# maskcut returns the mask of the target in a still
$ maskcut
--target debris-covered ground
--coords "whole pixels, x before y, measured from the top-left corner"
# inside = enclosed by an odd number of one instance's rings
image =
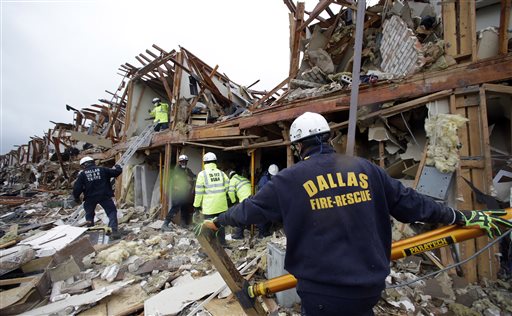
[[[0,311],[2,315],[20,314],[31,315],[132,315],[190,315],[243,315],[243,311],[206,255],[200,248],[191,225],[184,227],[173,224],[170,232],[160,232],[162,221],[157,219],[158,209],[148,210],[120,205],[118,215],[122,232],[122,240],[111,241],[105,230],[107,218],[99,206],[97,210],[97,225],[93,228],[82,227],[84,222],[82,206],[72,206],[68,201],[65,192],[38,192],[27,189],[23,195],[30,196],[18,201],[18,205],[2,205],[0,223],[3,236],[0,240]],[[424,280],[406,286],[386,289],[374,312],[379,315],[512,315],[512,286],[510,280],[488,281],[481,285],[469,284],[462,278],[452,274],[442,273],[436,277]],[[247,231],[245,240],[233,240],[228,237],[229,247],[225,250],[250,283],[266,279],[269,264],[267,253],[269,243],[275,248],[283,248],[286,243],[281,231],[277,228],[272,236],[262,239],[250,238]],[[392,263],[392,271],[387,280],[389,285],[407,282],[438,268],[425,257],[413,256]],[[263,299],[271,314],[278,315],[300,315],[300,303],[290,295],[284,301],[287,306],[279,305],[280,300],[274,296]],[[214,292],[215,298],[207,299]]]

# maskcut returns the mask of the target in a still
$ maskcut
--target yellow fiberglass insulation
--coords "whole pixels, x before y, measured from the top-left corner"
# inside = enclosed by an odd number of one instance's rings
[[[441,172],[446,173],[455,171],[459,160],[458,150],[460,142],[456,130],[469,120],[459,115],[447,114],[438,114],[436,115],[431,115],[425,122],[425,128],[429,143],[427,151],[427,156],[426,165],[434,166]]]
[[[129,257],[133,255],[136,255],[145,259],[149,260],[154,259],[159,257],[159,251],[154,252],[151,247],[149,247],[143,243],[139,243],[132,241],[128,242],[123,240],[117,244],[98,253],[95,259],[96,263],[104,265],[119,264],[121,263]]]

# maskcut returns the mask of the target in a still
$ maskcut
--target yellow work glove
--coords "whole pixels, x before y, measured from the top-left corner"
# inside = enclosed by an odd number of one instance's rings
[[[477,227],[481,229],[486,231],[487,235],[492,239],[500,236],[508,230],[512,228],[512,222],[505,219],[499,217],[507,214],[506,210],[484,210],[480,211],[474,210],[468,211],[458,211],[461,216],[457,216],[457,224],[467,227]]]

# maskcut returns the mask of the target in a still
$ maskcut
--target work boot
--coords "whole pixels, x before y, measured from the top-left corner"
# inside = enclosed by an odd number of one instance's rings
[[[86,221],[85,224],[86,227],[93,227],[94,225],[94,223],[90,221]]]
[[[164,222],[161,227],[161,231],[170,231],[172,230],[170,226],[169,228],[169,221],[164,221]]]
[[[110,236],[111,239],[113,240],[117,240],[121,239],[121,235],[119,231],[115,230],[117,231],[112,231],[111,235]]]
[[[231,238],[234,239],[239,240],[244,239],[244,235],[242,234],[236,233],[232,235]]]

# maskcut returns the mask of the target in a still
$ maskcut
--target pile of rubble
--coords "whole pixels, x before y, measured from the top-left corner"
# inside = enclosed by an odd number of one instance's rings
[[[156,219],[159,209],[146,210],[142,207],[120,206],[118,216],[123,239],[117,241],[109,240],[106,215],[99,205],[97,211],[98,225],[92,228],[84,228],[83,207],[70,205],[65,195],[45,192],[36,194],[18,206],[2,206],[0,220],[1,235],[0,244],[0,314],[5,315],[21,314],[26,315],[128,315],[143,311],[147,315],[227,315],[244,315],[237,301],[200,247],[192,231],[192,226],[182,227],[173,224],[170,232],[160,232],[161,221]],[[464,279],[444,273],[435,278],[419,281],[406,286],[386,289],[375,311],[377,315],[427,315],[440,314],[463,315],[506,315],[512,312],[512,299],[511,284],[502,281],[488,282],[482,287],[464,283]],[[228,237],[229,248],[227,252],[237,267],[243,268],[244,274],[252,283],[268,278],[268,260],[265,255],[268,245],[285,245],[285,238],[279,229],[272,236],[262,239],[233,240]],[[393,263],[392,272],[387,280],[389,285],[414,280],[434,268],[431,262],[420,257],[409,257]],[[280,305],[271,297],[264,299],[269,312],[275,315],[300,315],[300,301]],[[209,298],[214,292],[215,298]]]

